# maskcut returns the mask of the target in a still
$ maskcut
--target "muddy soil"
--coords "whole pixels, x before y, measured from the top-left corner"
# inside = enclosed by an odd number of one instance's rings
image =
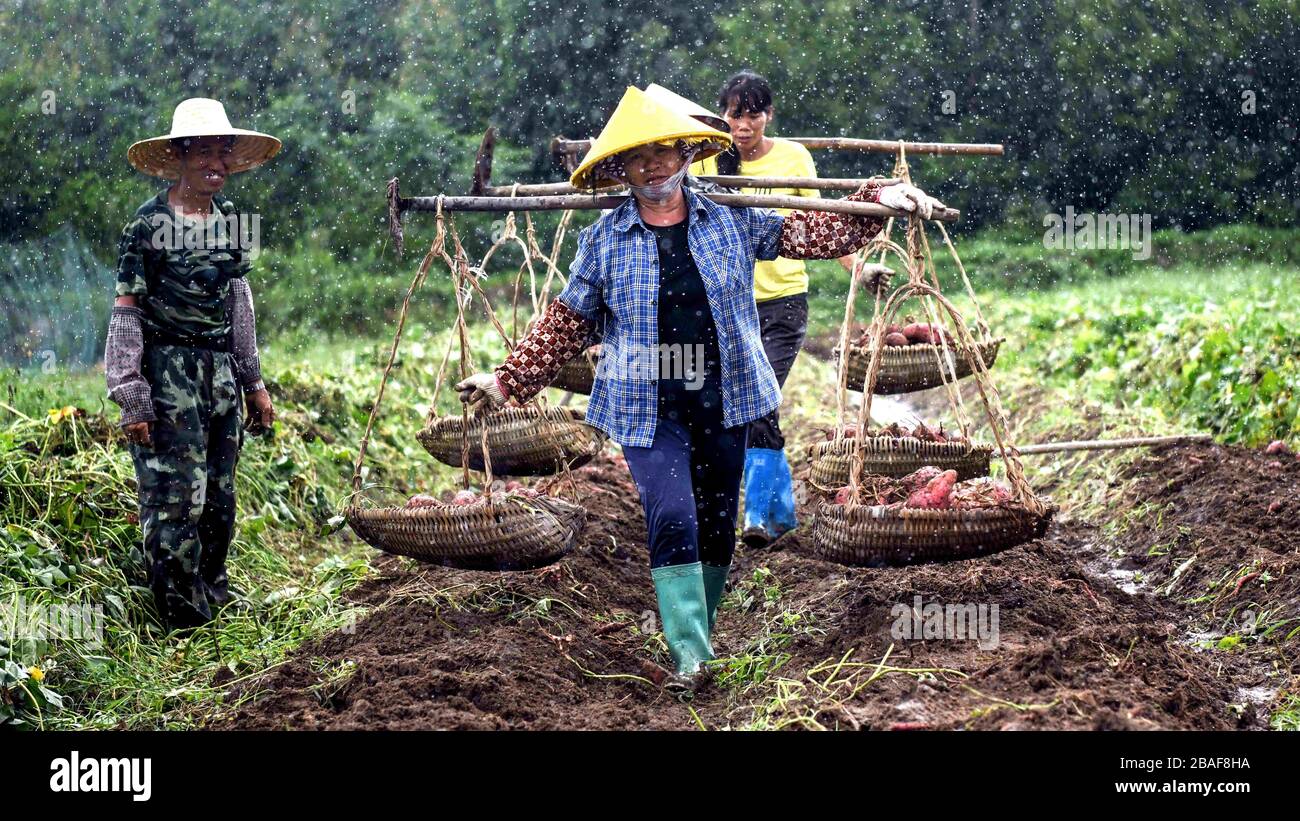
[[[687,710],[657,686],[669,657],[657,637],[642,514],[626,467],[609,455],[573,473],[589,512],[586,531],[574,553],[549,569],[509,574],[459,571],[388,557],[377,560],[378,573],[347,595],[370,610],[351,630],[311,641],[272,673],[229,694],[238,707],[213,726],[236,729],[669,729],[762,727],[868,729],[1247,729],[1264,727],[1269,699],[1297,671],[1278,656],[1218,646],[1206,613],[1224,614],[1243,601],[1274,620],[1299,615],[1295,567],[1300,534],[1299,463],[1246,450],[1211,446],[1156,451],[1129,469],[1140,493],[1109,521],[1138,524],[1054,523],[1042,540],[979,560],[899,569],[855,569],[819,561],[805,551],[806,527],[781,539],[771,550],[739,551],[713,643],[724,664]],[[974,605],[986,630],[964,639],[926,638],[926,627],[937,624],[927,605]],[[1167,508],[1159,524],[1131,512],[1143,504]],[[1163,586],[1192,552],[1196,557],[1168,591]],[[1210,610],[1200,596],[1222,597],[1220,610]],[[1173,547],[1163,554],[1149,547],[1172,539]]]

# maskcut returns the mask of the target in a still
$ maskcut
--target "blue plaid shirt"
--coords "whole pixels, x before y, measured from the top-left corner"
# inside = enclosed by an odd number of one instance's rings
[[[650,447],[654,442],[658,406],[658,329],[659,259],[655,236],[642,220],[635,202],[631,198],[582,232],[567,285],[557,299],[603,329],[602,351],[586,419],[622,446]],[[720,354],[724,426],[731,427],[757,419],[778,408],[781,400],[780,388],[763,349],[753,289],[754,262],[778,257],[783,217],[767,209],[725,207],[685,189],[688,209],[688,245],[704,284],[717,333]]]

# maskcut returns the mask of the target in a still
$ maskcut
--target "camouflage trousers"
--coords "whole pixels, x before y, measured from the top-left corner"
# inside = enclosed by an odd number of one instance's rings
[[[226,561],[235,523],[235,471],[243,438],[241,397],[230,354],[182,346],[146,345],[141,369],[151,388],[156,421],[152,426],[152,446],[130,445],[139,488],[140,517],[149,585],[162,618],[172,627],[196,626],[212,619],[211,606],[224,603],[229,597]]]

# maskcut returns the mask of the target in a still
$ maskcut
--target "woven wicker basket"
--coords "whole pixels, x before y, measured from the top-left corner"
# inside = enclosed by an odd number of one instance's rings
[[[594,385],[596,363],[600,353],[600,346],[596,345],[586,350],[564,363],[556,377],[550,381],[550,386],[577,394],[590,395]]]
[[[870,505],[836,505],[823,502],[818,507],[813,527],[811,551],[819,558],[853,566],[882,567],[967,559],[991,554],[1042,537],[1056,508],[1048,503],[1046,515],[1040,517],[1021,509],[1000,507],[987,509],[957,510],[912,509]]]
[[[484,424],[488,429],[487,442],[493,473],[497,475],[522,476],[549,475],[585,464],[601,450],[605,438],[602,432],[582,420],[582,413],[572,408],[529,405],[520,408],[508,407],[495,411],[483,417],[469,416],[469,468],[476,470],[484,470],[481,440]],[[434,458],[453,467],[462,467],[463,419],[460,415],[434,418],[416,435],[419,441]]]
[[[942,350],[930,343],[904,346],[885,347],[874,393],[878,395],[907,393],[939,386],[944,383],[936,353],[942,356]],[[847,388],[857,391],[863,390],[866,374],[870,364],[871,351],[866,346],[850,345],[847,363]],[[1004,337],[976,344],[985,365],[992,368]],[[950,351],[956,356],[956,374],[958,379],[969,376],[973,369],[971,358],[950,347]]]
[[[585,523],[585,511],[582,507],[554,497],[523,498],[509,497],[492,505],[444,506],[421,508],[348,508],[343,515],[359,537],[377,549],[426,561],[465,569],[520,570],[539,567],[555,562],[573,549]]]
[[[863,441],[864,475],[880,475],[897,478],[907,475],[928,464],[943,470],[957,470],[958,481],[988,476],[992,447],[984,445],[968,445],[955,442],[927,442],[911,437],[868,436]],[[843,438],[814,444],[809,447],[810,479],[814,486],[825,489],[834,489],[848,484],[851,459],[856,439]]]

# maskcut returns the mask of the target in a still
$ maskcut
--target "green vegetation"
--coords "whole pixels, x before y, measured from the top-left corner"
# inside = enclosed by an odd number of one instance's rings
[[[337,515],[348,492],[356,446],[363,431],[388,347],[377,342],[317,349],[301,362],[277,356],[275,344],[268,346],[267,377],[282,418],[273,439],[251,438],[245,443],[238,475],[240,521],[231,561],[232,582],[246,597],[222,610],[216,622],[185,637],[167,637],[157,621],[138,554],[139,532],[132,465],[115,427],[116,409],[102,412],[102,375],[0,371],[0,603],[4,607],[0,646],[0,722],[47,728],[192,726],[217,709],[231,681],[269,669],[305,638],[352,624],[357,616],[337,595],[369,573],[369,550],[352,539],[326,539],[342,525]],[[419,325],[408,329],[407,344],[392,377],[370,447],[366,478],[372,494],[440,492],[458,481],[458,471],[435,469],[413,437],[423,420],[448,334],[431,335]],[[13,628],[48,623],[53,607],[102,607],[102,642],[71,630],[58,635]],[[500,355],[484,332],[474,335],[482,360]],[[444,391],[440,410],[450,411],[455,395]]]
[[[1300,339],[1292,330],[1300,320],[1300,296],[1294,291],[1295,262],[1300,236],[1292,230],[1267,231],[1239,225],[1188,235],[1168,232],[1156,235],[1157,256],[1150,262],[1135,261],[1125,251],[1045,252],[1038,242],[1011,243],[1002,238],[981,238],[957,245],[994,334],[1009,339],[1000,356],[997,375],[1023,374],[1028,384],[1076,392],[1082,399],[1125,408],[1142,408],[1159,415],[1153,434],[1169,426],[1212,432],[1227,442],[1255,445],[1300,435]],[[810,334],[832,334],[843,318],[842,293],[814,284]],[[961,287],[958,272],[944,251],[934,249],[940,280],[950,292]],[[820,263],[813,282],[846,280],[842,270]],[[860,323],[870,318],[871,305],[863,298],[857,314]],[[1002,385],[1002,392],[1014,402],[1017,392]],[[957,304],[969,312],[969,301],[959,298]],[[987,272],[1004,272],[1000,282]],[[1054,274],[1044,274],[1050,260]]]
[[[548,151],[552,137],[594,135],[628,84],[659,82],[711,107],[725,78],[747,66],[771,78],[776,95],[775,133],[1006,143],[1006,159],[911,157],[915,174],[966,214],[969,228],[1019,221],[1038,224],[1043,213],[1074,205],[1079,210],[1152,213],[1157,227],[1199,228],[1240,219],[1267,225],[1292,225],[1297,215],[1295,125],[1286,94],[1300,67],[1300,14],[1295,0],[1262,0],[1229,7],[1203,0],[1153,0],[1138,5],[1096,0],[1064,5],[1042,0],[976,5],[907,1],[865,11],[851,0],[808,3],[646,2],[568,4],[553,0],[310,0],[291,0],[270,11],[257,0],[175,7],[138,0],[105,3],[48,0],[0,9],[0,30],[21,32],[0,53],[1,170],[0,241],[26,240],[71,223],[110,262],[117,232],[155,186],[127,166],[124,154],[133,140],[165,132],[175,103],[188,96],[222,99],[236,125],[277,134],[286,148],[271,164],[228,186],[237,206],[263,214],[268,249],[309,245],[348,261],[382,232],[384,181],[397,176],[408,194],[465,190],[476,141],[490,123],[501,128],[494,176],[500,181],[549,182],[558,176]],[[887,156],[821,152],[817,160],[825,176],[888,171]]]
[[[262,310],[264,361],[283,423],[273,438],[248,441],[239,471],[241,518],[231,568],[246,599],[227,608],[215,624],[182,638],[164,636],[154,617],[135,548],[139,539],[131,465],[112,426],[117,409],[105,406],[100,373],[34,369],[0,371],[0,601],[22,600],[26,607],[87,604],[103,606],[103,642],[21,639],[0,646],[0,721],[44,728],[198,726],[222,709],[228,686],[274,666],[304,639],[351,624],[358,614],[338,595],[368,573],[370,550],[335,532],[358,442],[387,352],[385,300],[398,300],[402,288],[391,280],[357,290],[354,321],[367,333],[350,341],[322,342],[328,323],[312,324],[309,280],[282,281],[284,302]],[[977,238],[966,255],[991,326],[1010,340],[994,373],[1012,421],[1012,440],[1208,430],[1225,440],[1250,444],[1296,435],[1297,342],[1285,329],[1296,326],[1300,304],[1288,285],[1295,270],[1258,261],[1236,266],[1232,247],[1270,248],[1268,259],[1291,259],[1290,232],[1221,228],[1209,233],[1165,237],[1186,255],[1166,269],[1149,263],[1111,272],[1076,260],[1049,287],[991,286],[982,271],[1024,251],[1003,237]],[[764,569],[734,589],[723,607],[762,610],[766,627],[739,655],[720,662],[720,680],[735,699],[752,706],[751,726],[814,726],[819,699],[868,686],[881,675],[928,676],[932,672],[855,659],[832,659],[804,676],[786,673],[786,647],[801,631],[822,629],[816,613],[789,611],[778,580]],[[458,472],[433,466],[415,441],[449,334],[428,324],[439,302],[434,280],[417,298],[416,324],[409,328],[375,433],[367,481],[397,493],[440,492],[458,481]],[[1118,472],[1135,454],[1067,454],[1026,464],[1032,483],[1051,492],[1068,516],[1102,516],[1114,505]],[[796,452],[831,420],[824,398],[830,367],[806,356],[792,376],[787,428]],[[813,301],[814,334],[825,334],[842,316],[831,289],[819,288]],[[500,343],[484,324],[474,328],[475,368],[500,358]],[[1275,726],[1294,724],[1294,703],[1275,712]],[[362,281],[373,274],[345,265],[338,269]],[[443,411],[453,408],[453,395],[444,389],[438,400]],[[1293,624],[1275,630],[1276,640],[1288,640]],[[347,671],[323,672],[329,682]],[[940,277],[952,273],[940,258]]]

